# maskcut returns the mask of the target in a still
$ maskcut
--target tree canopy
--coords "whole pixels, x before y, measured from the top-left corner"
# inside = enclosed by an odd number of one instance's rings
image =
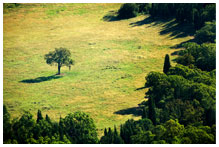
[[[74,64],[74,60],[71,59],[70,56],[71,58],[71,53],[68,49],[64,48],[60,47],[62,48],[55,48],[55,51],[52,51],[47,54],[46,54],[44,58],[45,58],[47,64],[52,65],[57,64],[58,66],[58,73],[56,74],[60,75],[61,71],[60,71],[62,66],[70,66]]]

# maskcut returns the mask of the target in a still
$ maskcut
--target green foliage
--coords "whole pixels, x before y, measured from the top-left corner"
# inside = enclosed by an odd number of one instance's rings
[[[138,144],[148,144],[152,143],[152,142],[154,139],[155,135],[151,133],[153,132],[150,131],[140,131],[135,135],[131,136],[131,143]]]
[[[170,69],[167,75],[176,75],[181,76],[186,79],[193,82],[197,83],[201,83],[214,87],[216,86],[216,79],[215,72],[211,71],[213,72],[200,71],[202,70],[195,68],[197,69],[192,69],[186,66],[183,66],[179,64],[174,67],[170,68]]]
[[[164,63],[163,72],[166,74],[171,66],[169,56],[170,55],[166,54]]]
[[[59,124],[51,121],[48,115],[46,115],[46,119],[43,119],[42,115],[40,110],[38,110],[37,117],[38,122],[34,120],[32,115],[28,112],[22,115],[22,117],[18,120],[14,120],[10,124],[10,116],[7,110],[6,106],[4,106],[4,143],[8,144],[15,143],[20,143],[24,144],[28,143],[35,144],[55,144],[84,143],[97,143],[98,141],[96,130],[95,126],[92,119],[86,114],[81,112],[77,112],[73,114],[72,113],[65,117],[64,119],[60,118]],[[115,131],[117,135],[115,137],[115,141],[118,142],[120,138],[116,130]],[[8,126],[7,131],[5,130]]]
[[[13,139],[17,140],[18,143],[27,143],[27,139],[30,138],[32,138],[34,134],[33,128],[37,125],[36,124],[30,113],[26,112],[27,113],[23,114],[19,120],[13,123],[13,135],[16,137]]]
[[[139,121],[129,120],[124,123],[126,124],[121,125],[120,130],[120,135],[126,144],[133,143],[136,138],[138,135],[139,132],[145,131],[152,130],[154,126],[153,125],[152,121],[151,120],[146,118],[147,119],[140,119]],[[132,138],[130,138],[134,135],[137,135],[136,137]],[[139,134],[140,136],[142,135],[140,134]]]
[[[166,129],[166,131],[164,135],[164,139],[165,139],[167,143],[181,143],[179,142],[174,142],[172,141],[177,141],[183,134],[184,128],[185,127],[177,122],[179,121],[175,121],[171,119],[169,120],[166,122],[165,122],[164,126]]]
[[[45,119],[48,123],[52,123],[50,118],[46,113],[46,118]]]
[[[135,4],[138,5],[139,9],[139,13],[148,14],[149,14],[149,12],[151,8],[152,4],[148,3],[139,3]]]
[[[145,85],[149,88],[148,92],[146,94],[146,98],[149,98],[149,102],[144,104],[149,107],[149,113],[148,118],[154,122],[155,120],[159,123],[163,123],[170,119],[178,119],[180,123],[186,125],[193,124],[198,122],[202,124],[211,125],[215,124],[215,111],[214,106],[215,108],[216,91],[215,87],[216,83],[215,71],[211,73],[209,72],[202,71],[199,69],[190,69],[189,67],[179,65],[170,68],[167,75],[162,73],[154,72],[149,73],[146,79],[147,81]],[[154,99],[157,108],[152,112],[150,99]],[[156,114],[156,120],[151,116],[152,114]]]
[[[182,142],[182,143],[199,144],[215,144],[215,141],[214,136],[211,131],[206,131],[206,127],[202,126],[197,127],[193,126],[190,126],[190,125],[186,127],[183,135]]]
[[[82,112],[76,112],[73,114],[71,113],[66,116],[63,120],[64,125],[64,129],[67,135],[71,141],[71,142],[76,143],[82,144],[86,144],[91,143],[89,144],[97,143],[98,141],[96,129],[96,127],[93,121],[94,120],[90,118],[89,115],[86,114]]]
[[[116,126],[114,126],[114,131],[112,131],[110,127],[108,130],[108,132],[106,128],[105,128],[104,132],[104,136],[101,137],[100,142],[102,144],[123,144],[124,142],[122,138],[120,136],[117,131]]]
[[[52,65],[55,63],[59,64],[58,65],[58,74],[60,74],[60,70],[62,66],[70,66],[74,64],[74,62],[71,58],[70,60],[71,55],[70,51],[68,49],[64,48],[60,47],[62,48],[55,48],[55,51],[50,52],[47,54],[46,54],[44,58],[45,58],[47,64]]]
[[[180,51],[179,55],[181,56],[177,58],[176,61],[177,62],[181,64],[186,66],[187,65],[193,64],[202,70],[209,71],[216,69],[216,44],[210,43],[204,43],[200,45],[195,43],[187,43],[183,45],[185,48],[185,50]],[[183,61],[184,60],[186,61]]]
[[[149,112],[148,117],[153,123],[155,126],[157,124],[156,119],[156,114],[155,107],[155,103],[153,98],[149,98],[148,102],[149,100],[149,110],[148,114]]]
[[[195,37],[196,41],[201,44],[201,43],[208,42],[212,43],[216,43],[216,22],[214,21],[212,22],[206,22],[204,26],[199,30],[196,32]]]
[[[122,19],[126,19],[134,17],[136,17],[138,13],[139,9],[138,5],[137,5],[133,3],[125,3],[127,4],[123,4],[118,11],[118,18]]]
[[[142,119],[147,118],[148,114],[146,107],[144,107],[142,113]]]
[[[183,65],[188,66],[192,64],[194,64],[194,57],[190,54],[186,53],[188,54],[184,54],[183,56],[179,56],[176,60],[176,62]]]

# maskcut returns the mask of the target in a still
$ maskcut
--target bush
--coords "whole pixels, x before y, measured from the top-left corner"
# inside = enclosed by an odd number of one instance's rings
[[[126,19],[131,18],[137,16],[139,9],[138,5],[137,4],[129,3],[125,3],[127,4],[123,4],[119,10],[118,13],[118,18],[122,19]]]

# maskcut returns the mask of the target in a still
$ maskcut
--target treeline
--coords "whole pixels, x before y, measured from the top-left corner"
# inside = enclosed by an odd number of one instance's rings
[[[97,133],[96,131],[96,127],[93,120],[86,114],[82,112],[77,112],[68,114],[65,118],[60,118],[59,122],[53,122],[47,114],[44,119],[40,110],[38,110],[37,116],[37,120],[34,120],[32,115],[28,112],[24,113],[19,119],[15,119],[11,120],[10,115],[7,110],[6,106],[4,104],[3,113],[3,143],[6,144],[91,144],[98,143]]]
[[[185,3],[144,3],[140,4],[128,3],[127,4],[123,4],[119,10],[118,11],[118,17],[121,18],[129,18],[137,16],[139,13],[144,14],[150,14],[154,19],[154,17],[161,18],[175,18],[177,22],[182,23],[189,23],[193,25],[194,25],[195,29],[197,30],[204,26],[205,22],[212,21],[216,20],[216,4],[214,3],[208,3],[210,4],[202,3],[189,3],[191,4]]]

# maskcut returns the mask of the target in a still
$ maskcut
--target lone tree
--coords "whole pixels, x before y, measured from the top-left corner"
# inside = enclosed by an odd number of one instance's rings
[[[55,51],[52,51],[47,54],[46,54],[44,58],[45,58],[47,64],[51,65],[58,64],[58,73],[56,74],[60,75],[60,71],[62,66],[68,66],[70,70],[71,65],[74,65],[74,61],[70,58],[71,56],[71,54],[69,50],[65,48],[59,47],[61,48],[55,48]]]
[[[163,72],[166,74],[171,66],[170,63],[169,55],[167,54],[166,54],[164,63]]]

